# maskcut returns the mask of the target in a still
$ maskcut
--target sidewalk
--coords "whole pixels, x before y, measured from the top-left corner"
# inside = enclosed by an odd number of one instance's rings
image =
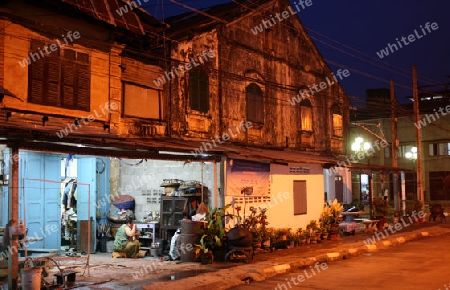
[[[450,224],[422,223],[424,224],[413,224],[405,228],[398,233],[392,234],[385,238],[373,244],[367,241],[368,238],[373,238],[373,234],[365,233],[359,233],[354,236],[341,237],[341,241],[327,241],[319,244],[303,246],[273,252],[255,256],[254,261],[249,264],[236,264],[234,268],[218,270],[211,275],[201,275],[177,281],[164,282],[154,283],[143,288],[146,289],[201,289],[229,289],[235,286],[245,284],[244,280],[251,280],[260,281],[273,276],[285,273],[293,269],[298,269],[312,265],[318,262],[331,262],[337,259],[348,259],[369,252],[373,252],[393,246],[397,246],[413,240],[430,236],[438,236],[446,233],[450,233]]]
[[[424,224],[412,224],[393,234],[387,231],[389,235],[382,239],[380,233],[378,238],[372,233],[358,233],[354,236],[341,236],[340,241],[324,241],[318,244],[307,245],[255,255],[253,261],[247,265],[241,262],[219,262],[208,265],[202,265],[198,263],[184,263],[169,261],[168,262],[150,257],[139,259],[113,259],[110,253],[98,253],[90,255],[90,266],[84,275],[77,274],[75,289],[144,289],[227,289],[244,284],[250,280],[260,281],[273,276],[321,262],[329,263],[337,259],[348,259],[365,253],[400,245],[413,240],[450,233],[450,224],[422,223]],[[82,268],[77,268],[78,272],[82,272]],[[52,270],[48,278],[53,277]]]

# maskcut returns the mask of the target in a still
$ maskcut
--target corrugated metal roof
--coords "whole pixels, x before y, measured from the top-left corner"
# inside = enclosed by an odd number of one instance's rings
[[[128,30],[136,34],[145,35],[147,30],[162,29],[166,29],[167,25],[156,19],[143,9],[138,6],[137,7],[131,4],[129,6],[126,1],[118,0],[61,0],[62,2],[70,5],[77,9],[81,12],[93,18],[123,29]]]

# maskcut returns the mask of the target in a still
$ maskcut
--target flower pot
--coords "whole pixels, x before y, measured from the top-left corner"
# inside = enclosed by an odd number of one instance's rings
[[[306,241],[305,245],[306,243],[307,245],[311,243],[311,239],[310,238],[306,238],[305,242]]]
[[[253,250],[259,250],[261,247],[261,242],[255,241],[253,243]]]
[[[332,224],[330,228],[330,232],[328,236],[328,239],[331,240],[338,240],[340,239],[339,232],[339,224],[335,223],[337,224]]]
[[[202,254],[200,260],[202,265],[211,264],[213,262],[214,258],[213,254],[210,250],[209,252],[205,253]]]
[[[214,250],[213,251],[214,260],[218,262],[224,262],[226,256],[227,250],[225,246],[223,246],[219,248]]]
[[[270,239],[263,241],[262,244],[262,248],[265,249],[270,249],[271,242],[270,244]]]
[[[227,232],[228,243],[232,246],[239,247],[248,247],[252,246],[253,240],[252,234],[251,233],[248,229],[241,227],[236,227],[231,229],[231,230]]]

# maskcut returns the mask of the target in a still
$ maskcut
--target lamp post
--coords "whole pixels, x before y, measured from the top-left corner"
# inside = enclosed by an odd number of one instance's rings
[[[352,151],[355,152],[357,158],[360,160],[364,158],[366,154],[366,151],[370,150],[372,146],[370,142],[365,142],[363,138],[361,137],[356,137],[354,142],[352,143],[351,148]],[[370,169],[369,169],[367,174],[368,178],[368,188],[367,188],[369,195],[369,208],[371,219],[373,218],[373,204],[372,183],[372,173]],[[360,188],[361,192],[361,200],[363,200],[362,191]],[[360,176],[360,185],[361,183],[361,174]]]
[[[412,147],[410,151],[405,153],[405,157],[410,160],[413,160],[414,162],[415,163],[417,159],[417,147]]]
[[[416,167],[416,161],[418,157],[417,148],[418,147],[412,147],[409,151],[405,153],[405,158],[409,159],[407,160],[412,160],[414,163],[414,167]],[[417,171],[416,173],[416,183],[417,181]]]

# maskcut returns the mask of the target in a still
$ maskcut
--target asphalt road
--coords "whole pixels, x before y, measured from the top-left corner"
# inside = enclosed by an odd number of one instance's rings
[[[398,290],[405,289],[417,289],[450,290],[450,233],[436,237],[429,237],[410,242],[403,245],[345,260],[331,262],[327,264],[318,264],[316,268],[307,268],[300,270],[296,270],[284,275],[275,277],[261,282],[252,282],[248,285],[236,287],[232,290],[261,290],[265,289],[278,290],[303,289],[328,289],[332,290],[339,289],[351,290],[356,289],[394,289]]]

